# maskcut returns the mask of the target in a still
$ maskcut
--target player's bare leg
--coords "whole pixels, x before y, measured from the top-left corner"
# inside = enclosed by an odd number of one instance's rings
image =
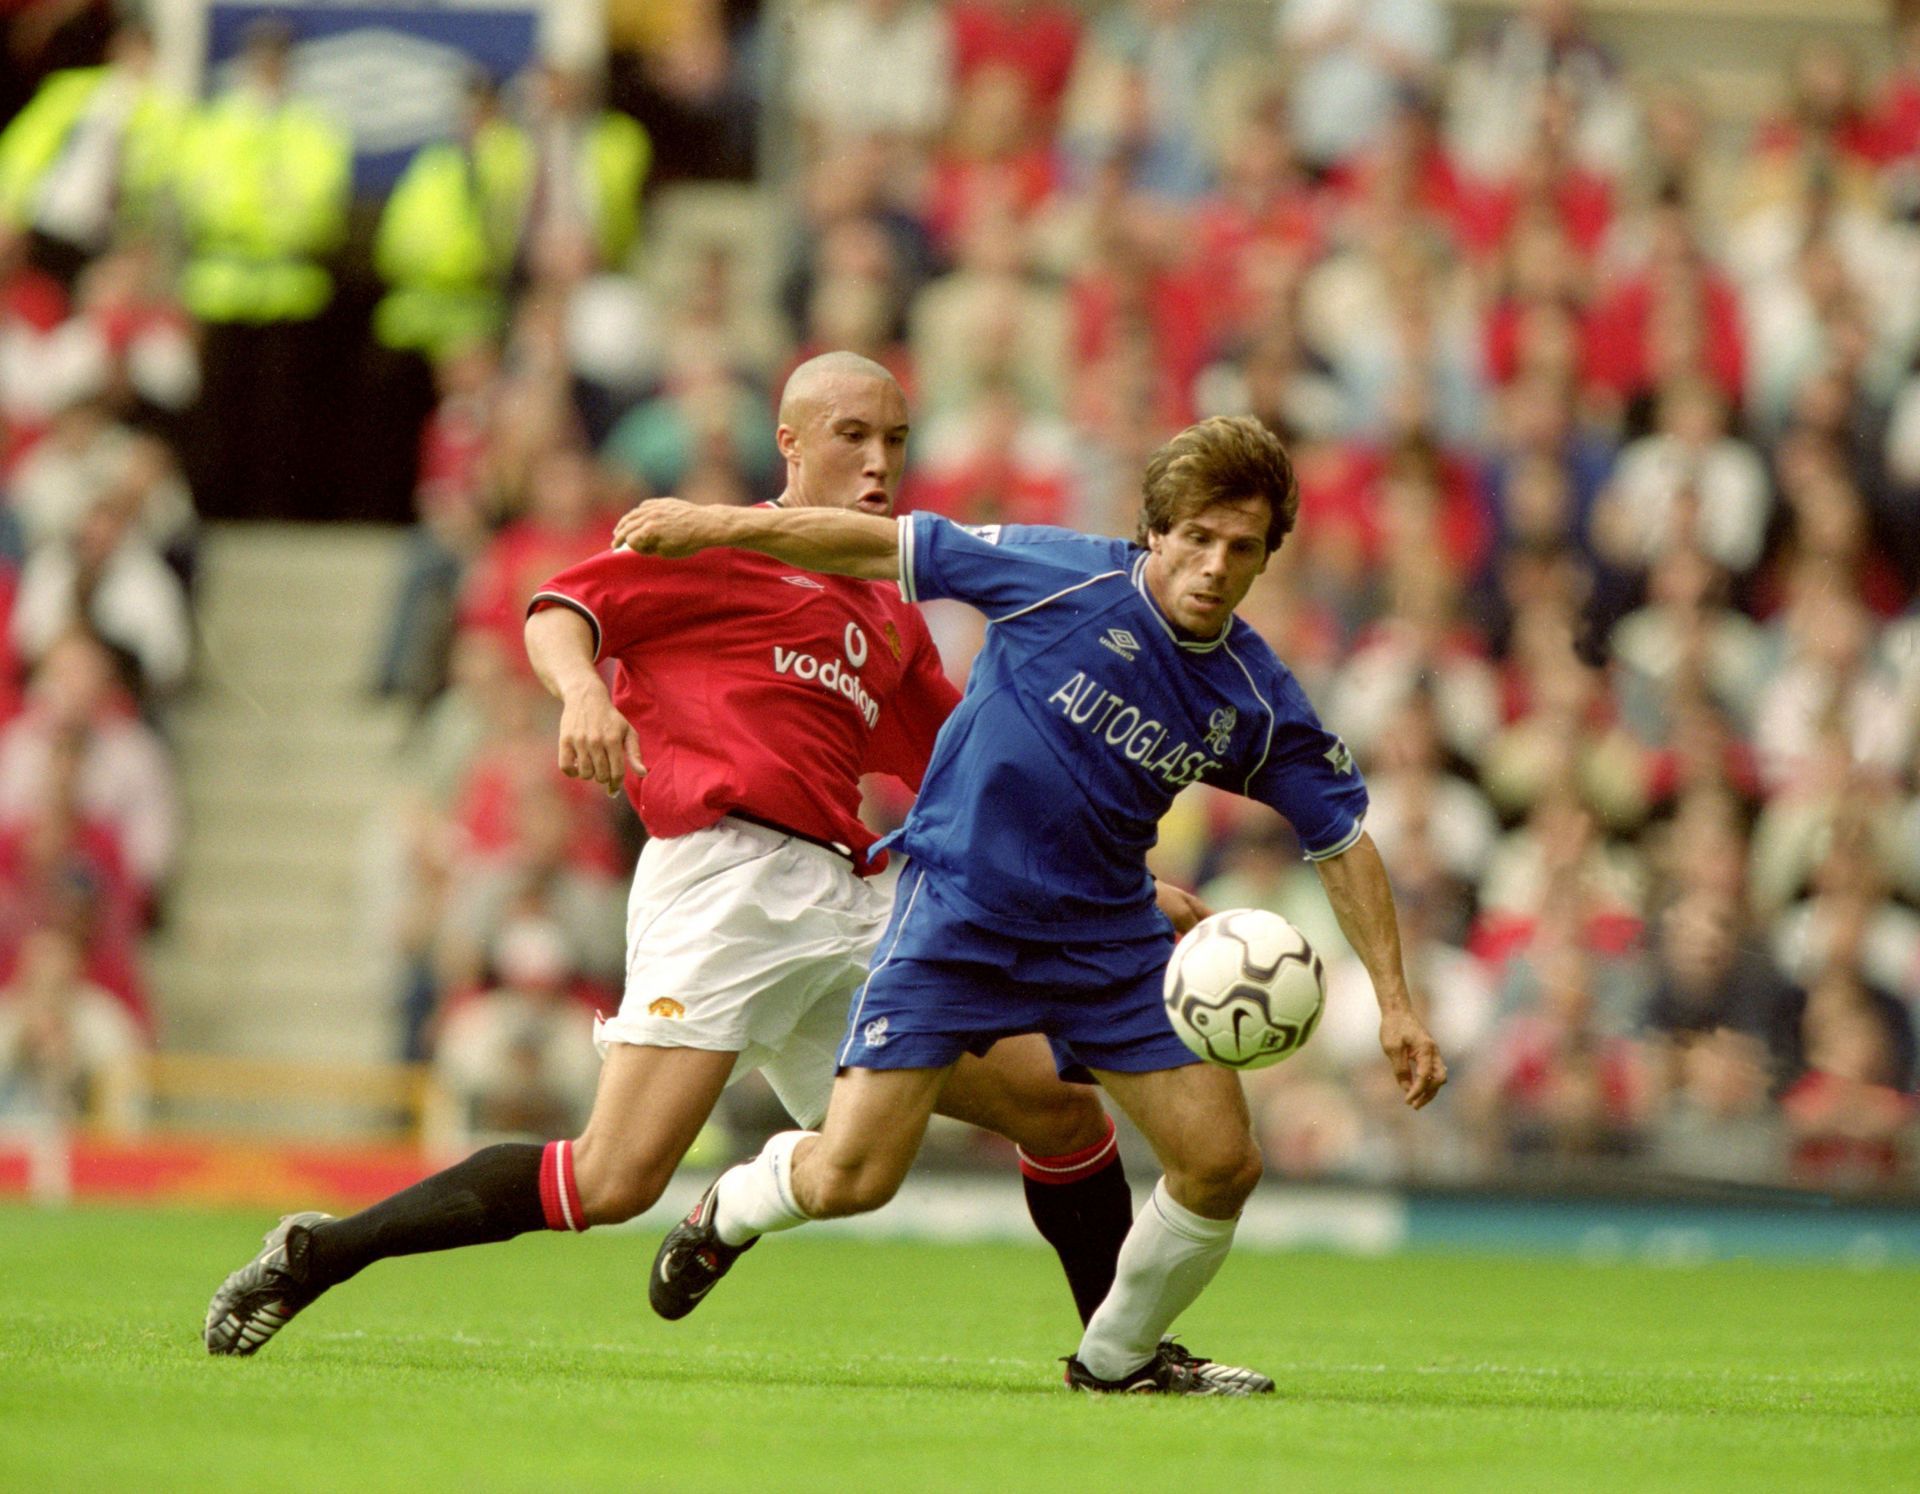
[[[843,1216],[876,1210],[895,1195],[916,1156],[949,1069],[847,1070],[836,1080],[820,1132],[787,1131],[770,1138],[757,1157],[724,1173],[660,1246],[649,1281],[649,1301],[659,1315],[672,1320],[689,1314],[762,1234],[792,1228],[813,1219]]]
[[[826,1118],[818,1135],[802,1139],[793,1149],[790,1196],[806,1219],[843,1217],[876,1210],[892,1199],[911,1168],[951,1068],[882,1070],[848,1069],[836,1082]]]
[[[1196,1063],[1176,1068],[1142,1073],[1098,1072],[1100,1083],[1134,1122],[1161,1162],[1169,1192],[1177,1204],[1196,1214],[1219,1221],[1233,1221],[1259,1181],[1263,1166],[1239,1075],[1224,1068]]]
[[[935,1110],[1011,1139],[1017,1147],[1025,1201],[1036,1228],[1058,1255],[1083,1326],[1112,1288],[1119,1253],[1133,1222],[1132,1198],[1111,1120],[1092,1086],[1060,1081],[1049,1042],[1037,1034],[1002,1039],[984,1057],[964,1056],[949,1074]]]
[[[1093,1315],[1077,1353],[1068,1359],[1067,1384],[1086,1390],[1242,1395],[1271,1391],[1274,1383],[1265,1376],[1197,1358],[1164,1337],[1173,1323],[1213,1279],[1230,1248],[1238,1213],[1261,1176],[1261,1160],[1237,1074],[1197,1064],[1149,1073],[1100,1073],[1100,1080],[1152,1144],[1165,1172],[1122,1247],[1114,1288]]]
[[[250,1355],[321,1295],[379,1259],[502,1241],[539,1229],[579,1230],[632,1217],[652,1205],[711,1113],[736,1060],[736,1054],[616,1044],[609,1050],[588,1127],[578,1141],[494,1145],[354,1216],[336,1220],[320,1214],[291,1215],[269,1234],[260,1253],[225,1280],[209,1306],[203,1335],[210,1353]]]
[[[620,1044],[609,1048],[588,1124],[571,1147],[572,1171],[586,1225],[616,1224],[638,1216],[655,1203],[713,1112],[733,1070],[737,1054],[688,1048],[665,1048]]]
[[[1026,1154],[1045,1157],[1098,1145],[1110,1135],[1112,1126],[1093,1086],[1060,1081],[1047,1039],[1034,1034],[1000,1040],[984,1057],[965,1055],[948,1073],[939,1093],[934,1112],[989,1130],[1014,1142]]]

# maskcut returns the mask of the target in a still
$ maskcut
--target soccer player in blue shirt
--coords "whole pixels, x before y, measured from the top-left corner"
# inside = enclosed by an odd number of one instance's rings
[[[762,551],[803,568],[897,581],[909,600],[954,597],[982,609],[990,625],[960,706],[939,734],[917,804],[893,841],[909,858],[891,920],[851,1009],[837,1083],[821,1131],[778,1134],[753,1161],[726,1172],[660,1249],[649,1294],[663,1316],[684,1316],[761,1234],[878,1208],[894,1195],[915,1157],[945,1073],[963,1056],[1012,1033],[1046,1033],[1063,1071],[1091,1070],[1149,1140],[1166,1170],[1123,1245],[1116,1280],[1067,1365],[1067,1384],[1082,1390],[1244,1395],[1274,1388],[1268,1377],[1194,1358],[1164,1336],[1218,1270],[1262,1165],[1237,1074],[1198,1062],[1168,1025],[1159,991],[1172,940],[1145,863],[1160,820],[1180,788],[1204,781],[1267,803],[1290,820],[1376,990],[1385,1052],[1410,1107],[1424,1107],[1446,1081],[1446,1066],[1409,1000],[1388,877],[1363,824],[1367,795],[1346,746],[1323,728],[1293,676],[1235,610],[1297,519],[1297,484],[1284,446],[1256,420],[1210,419],[1176,436],[1148,461],[1139,544],[1037,526],[965,528],[926,513],[894,521],[845,511],[700,508],[662,499],[622,518],[615,543],[670,557],[722,544]]]

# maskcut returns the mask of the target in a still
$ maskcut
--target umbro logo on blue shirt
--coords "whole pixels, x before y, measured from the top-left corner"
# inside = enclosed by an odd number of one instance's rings
[[[1352,774],[1355,770],[1355,763],[1352,755],[1344,741],[1336,739],[1334,745],[1323,755],[1337,773],[1344,775]]]
[[[1110,629],[1100,640],[1102,646],[1112,651],[1128,662],[1133,662],[1140,651],[1141,643],[1129,631],[1116,627]]]

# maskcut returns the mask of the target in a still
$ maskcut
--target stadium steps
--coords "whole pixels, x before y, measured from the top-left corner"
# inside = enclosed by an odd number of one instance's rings
[[[368,828],[382,801],[406,722],[406,711],[365,692],[394,594],[402,542],[399,532],[373,526],[211,525],[204,544],[197,619],[201,645],[196,686],[170,725],[179,760],[187,829],[182,862],[150,963],[165,1047],[182,1051],[352,1061],[384,1060],[394,1047],[394,983],[389,961],[368,929],[365,865]]]

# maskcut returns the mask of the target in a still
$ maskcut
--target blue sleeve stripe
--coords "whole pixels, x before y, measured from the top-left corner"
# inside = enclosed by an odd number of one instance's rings
[[[1251,692],[1268,715],[1267,734],[1260,757],[1248,775],[1243,788],[1243,793],[1251,795],[1254,780],[1263,768],[1270,754],[1277,723],[1277,717],[1273,707],[1260,693],[1251,673],[1235,651],[1227,644],[1224,650],[1246,678]]]
[[[1305,859],[1310,862],[1317,862],[1338,856],[1353,848],[1364,833],[1364,822],[1356,819],[1351,829],[1337,844],[1325,849],[1304,851]]]
[[[600,622],[591,610],[582,602],[558,592],[544,590],[536,593],[529,601],[527,610],[530,617],[542,602],[559,605],[575,613],[588,622],[592,632],[593,647],[592,662],[596,664],[600,662],[603,643],[603,632]]]
[[[1063,597],[1100,581],[1124,576],[1125,572],[1114,570],[1094,575],[997,618],[988,618],[989,625],[1014,619],[1039,609]]]
[[[911,515],[903,515],[897,520],[900,575],[896,583],[904,601],[912,603],[918,600],[914,566],[915,529]]]

